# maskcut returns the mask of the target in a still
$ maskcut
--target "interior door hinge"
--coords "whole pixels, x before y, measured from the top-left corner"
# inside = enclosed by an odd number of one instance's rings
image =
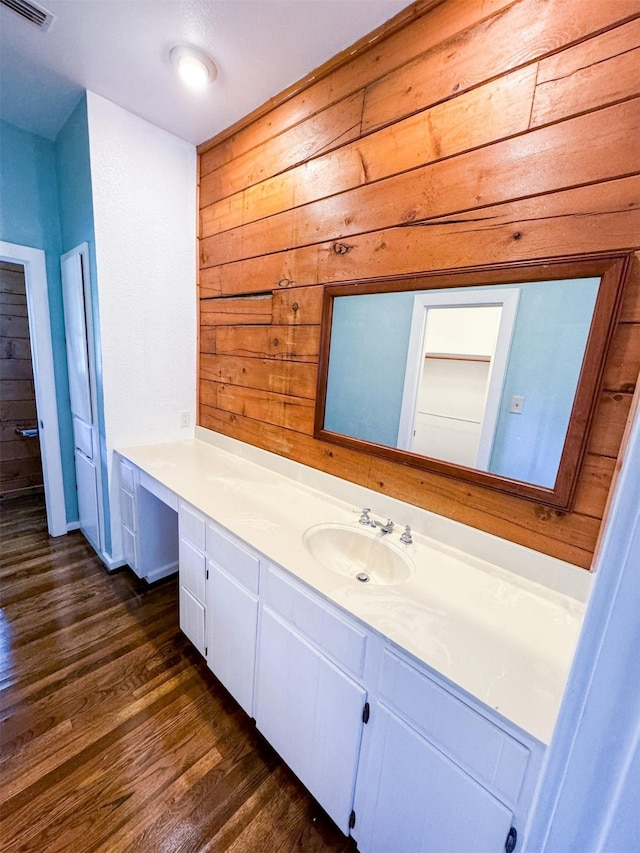
[[[513,853],[516,846],[517,840],[517,830],[512,826],[509,831],[505,843],[505,853]]]
[[[367,701],[364,705],[362,715],[362,723],[367,724],[369,720],[370,714],[370,706],[368,702]]]
[[[352,810],[350,814],[349,821],[348,825],[350,829],[354,829],[356,822],[356,815],[354,810]]]

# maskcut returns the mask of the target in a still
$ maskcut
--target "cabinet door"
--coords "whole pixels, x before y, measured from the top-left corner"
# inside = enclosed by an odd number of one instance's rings
[[[209,562],[209,572],[207,604],[208,642],[208,665],[217,677],[249,715],[253,716],[253,696],[258,606],[258,599],[213,563]]]
[[[340,670],[266,606],[261,610],[259,653],[256,683],[256,721],[258,728],[345,834],[349,834],[349,819],[353,803],[354,789],[363,723],[362,714],[366,696],[365,690]]]
[[[180,584],[189,590],[195,598],[204,605],[206,602],[205,598],[206,592],[206,559],[205,555],[195,548],[188,542],[181,538],[179,544],[179,570]]]
[[[383,705],[375,705],[371,749],[380,758],[370,769],[370,778],[362,781],[367,793],[359,798],[362,808],[358,839],[359,849],[364,853],[474,853],[502,853],[512,822],[512,812],[419,734]]]
[[[179,605],[180,627],[183,632],[203,656],[206,656],[205,631],[205,607],[184,587],[180,585],[179,596]]]

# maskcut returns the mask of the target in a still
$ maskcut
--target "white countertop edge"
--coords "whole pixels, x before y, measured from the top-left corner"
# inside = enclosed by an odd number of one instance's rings
[[[197,426],[195,430],[195,439],[217,447],[352,505],[356,508],[370,505],[373,516],[393,519],[397,527],[408,524],[417,532],[537,583],[586,604],[593,583],[593,573],[569,563],[437,514],[374,491],[222,434]]]

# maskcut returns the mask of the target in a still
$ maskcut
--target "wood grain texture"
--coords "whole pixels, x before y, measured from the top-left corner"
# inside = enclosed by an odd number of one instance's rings
[[[3,735],[0,829],[3,851],[97,853],[154,853],[158,851],[255,850],[355,852],[355,843],[344,837],[257,732],[253,724],[212,675],[177,627],[177,583],[171,579],[149,587],[127,570],[109,575],[79,532],[55,539],[48,538],[43,501],[27,498],[3,503],[0,566],[4,652],[0,674],[0,707]]]
[[[7,497],[43,489],[43,476],[38,437],[25,438],[16,434],[16,430],[37,427],[34,382],[24,272],[23,267],[12,264],[1,264],[0,269],[0,399],[1,406],[0,423],[0,497]]]
[[[324,75],[312,80],[224,138],[202,148],[202,173],[209,171],[208,192],[201,200],[201,295],[233,297],[261,293],[272,295],[272,327],[254,328],[243,323],[201,326],[201,425],[588,568],[591,561],[640,364],[640,262],[634,261],[624,292],[572,511],[561,512],[507,495],[316,440],[284,419],[282,395],[307,399],[317,359],[319,313],[323,284],[610,252],[636,252],[640,247],[640,90],[637,60],[640,0],[594,1],[585,15],[583,0],[445,0],[429,10],[417,4],[403,24]],[[359,135],[298,162],[277,156],[259,176],[260,154],[278,150],[279,139],[311,119],[322,128],[322,114],[359,93],[363,95],[363,118]],[[298,389],[290,373],[269,381],[269,364],[304,363],[310,370]],[[214,395],[208,383],[233,386],[234,406]],[[243,178],[215,190],[214,172],[231,176],[241,164]],[[240,412],[243,387],[252,388],[250,408]],[[277,405],[267,418],[269,394]],[[249,360],[261,366],[244,374]]]

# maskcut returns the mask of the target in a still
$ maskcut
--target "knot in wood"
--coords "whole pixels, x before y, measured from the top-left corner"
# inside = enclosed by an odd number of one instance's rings
[[[293,302],[291,307],[292,307],[293,312],[295,313],[299,310],[299,306],[297,302]]]
[[[346,254],[354,247],[347,244],[341,242],[337,242],[333,244],[333,249],[336,254],[341,255]]]
[[[515,240],[519,240],[523,237],[522,232],[518,231],[516,232],[515,232],[513,236]]]
[[[285,277],[285,278],[280,279],[278,282],[278,287],[283,288],[289,287],[293,285],[294,281]]]

